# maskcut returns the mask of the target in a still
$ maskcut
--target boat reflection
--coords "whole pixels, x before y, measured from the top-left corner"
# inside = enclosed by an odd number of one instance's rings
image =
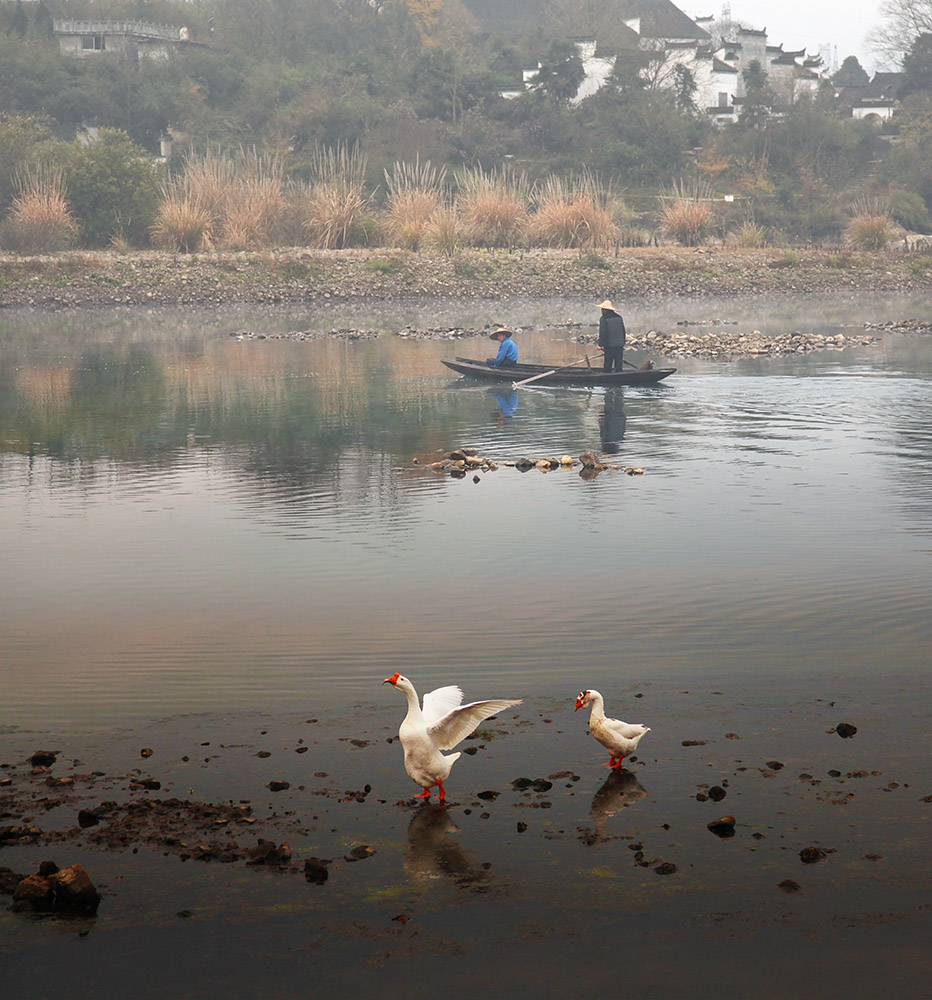
[[[426,889],[431,882],[446,877],[459,887],[480,891],[487,889],[492,880],[490,873],[476,858],[472,853],[464,849],[451,835],[459,831],[444,805],[424,804],[417,809],[410,821],[407,833],[408,842],[403,861],[404,870],[416,887]]]

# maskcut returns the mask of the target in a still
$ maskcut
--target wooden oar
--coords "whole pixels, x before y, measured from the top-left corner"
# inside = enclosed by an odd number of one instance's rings
[[[581,358],[561,367],[539,374],[523,380],[512,383],[512,388],[515,389],[533,382],[550,376],[558,372],[577,365],[588,359],[588,355]]]

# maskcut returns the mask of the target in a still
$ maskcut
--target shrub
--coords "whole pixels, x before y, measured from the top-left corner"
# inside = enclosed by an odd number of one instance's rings
[[[6,248],[23,253],[47,253],[70,249],[74,244],[78,234],[78,227],[69,207],[61,170],[47,165],[39,165],[24,171],[15,181],[19,194],[14,197],[8,218],[3,226],[2,243]]]
[[[134,144],[124,132],[110,128],[101,128],[96,137],[85,143],[78,141],[70,145],[61,164],[72,210],[79,222],[84,242],[90,246],[107,246],[114,237],[122,237],[139,246],[146,243],[157,211],[159,182],[157,169],[146,151]]]

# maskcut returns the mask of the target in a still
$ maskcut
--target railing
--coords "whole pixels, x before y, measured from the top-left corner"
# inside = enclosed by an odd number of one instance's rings
[[[179,41],[181,28],[135,21],[99,21],[54,19],[52,28],[56,34],[79,35],[118,35],[169,41]]]

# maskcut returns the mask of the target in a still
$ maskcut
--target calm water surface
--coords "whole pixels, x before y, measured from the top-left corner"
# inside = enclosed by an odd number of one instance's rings
[[[932,337],[887,335],[875,346],[775,360],[677,361],[678,373],[657,388],[493,390],[452,377],[439,359],[490,354],[489,340],[423,341],[393,336],[405,326],[520,324],[522,357],[559,364],[585,353],[561,323],[594,321],[588,303],[554,302],[287,309],[0,313],[0,778],[50,796],[26,761],[40,745],[63,751],[56,773],[81,772],[80,795],[128,799],[125,775],[150,767],[169,796],[251,802],[256,816],[273,818],[298,857],[335,858],[328,886],[236,865],[182,863],[148,844],[107,853],[84,840],[1,848],[0,865],[31,872],[46,858],[85,865],[105,894],[96,922],[31,921],[0,906],[0,983],[18,996],[171,998],[434,997],[437,988],[523,997],[756,997],[930,996],[928,851],[932,587]],[[380,679],[400,668],[421,688],[460,683],[469,697],[522,696],[525,703],[455,769],[448,812],[399,804],[412,791],[393,738],[404,707]],[[923,302],[849,298],[639,303],[624,311],[632,330],[702,321],[705,329],[832,332],[925,314]],[[623,785],[613,785],[571,701],[583,686],[603,690],[610,711],[653,728]],[[601,451],[645,474],[495,471],[455,480],[426,468],[450,448],[469,445],[500,461]],[[49,805],[30,818],[48,830],[74,828],[74,804]],[[274,339],[278,333],[378,330],[376,339]],[[520,775],[554,777],[546,796],[516,792],[509,783]],[[720,842],[705,824],[725,810],[739,819],[735,838]],[[816,843],[827,850],[825,864],[801,865],[798,851]],[[377,851],[360,865],[339,860],[357,842]],[[722,804],[700,794],[716,781],[729,789]],[[857,722],[857,738],[839,740],[834,725]],[[676,864],[676,875],[654,874],[657,860]],[[288,779],[289,791],[270,793],[269,778]],[[373,789],[361,802],[340,789]]]
[[[488,340],[412,341],[390,335],[402,326],[489,320],[488,303],[446,304],[435,309],[297,311],[207,310],[39,314],[12,311],[0,317],[0,520],[4,606],[0,629],[5,725],[84,728],[181,711],[288,706],[298,700],[316,709],[372,697],[374,681],[397,669],[434,681],[523,692],[662,677],[918,674],[928,667],[932,636],[930,581],[932,542],[932,339],[889,335],[878,346],[778,360],[680,361],[677,374],[659,387],[614,390],[492,389],[455,379],[438,361],[446,355],[486,356]],[[680,319],[720,321],[725,329],[835,331],[919,312],[916,303],[782,301],[735,304],[666,303],[629,310],[629,326],[670,328]],[[509,467],[457,481],[426,471],[425,463],[462,444],[501,460],[608,449],[620,464],[644,468],[643,477],[609,472],[588,483],[575,472],[521,474]],[[584,353],[565,329],[542,328],[519,336],[523,357],[557,363]],[[527,308],[498,303],[495,319],[518,323],[592,319],[584,305],[560,302]],[[378,340],[239,340],[232,332],[326,331],[349,326],[383,331]]]

